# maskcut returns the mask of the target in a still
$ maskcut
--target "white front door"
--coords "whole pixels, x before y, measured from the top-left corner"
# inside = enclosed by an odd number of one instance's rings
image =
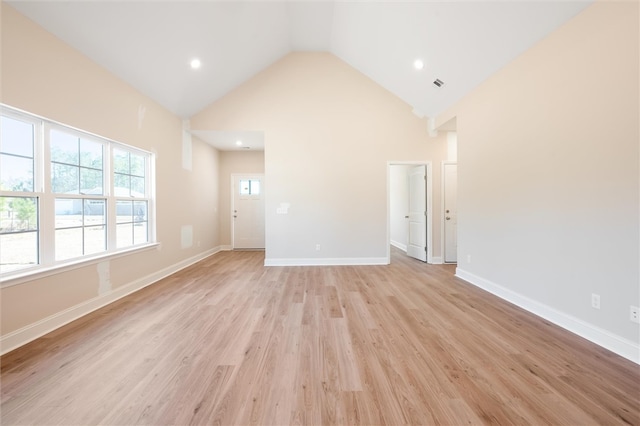
[[[426,165],[421,165],[409,169],[409,196],[408,229],[407,255],[426,262],[427,258],[427,218],[426,214],[427,210],[426,183]]]
[[[444,261],[447,263],[457,263],[457,164],[443,164],[444,210]]]
[[[232,210],[232,236],[234,249],[265,249],[265,211],[263,175],[234,175],[232,181],[233,181]]]

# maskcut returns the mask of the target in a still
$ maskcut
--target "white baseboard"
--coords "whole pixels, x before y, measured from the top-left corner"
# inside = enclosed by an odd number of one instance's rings
[[[549,306],[515,292],[483,278],[457,267],[456,276],[503,299],[508,301],[573,333],[640,365],[640,345],[632,341],[595,326]]]
[[[391,239],[390,244],[393,246],[405,252],[407,251],[407,247],[406,244],[403,244],[399,242],[392,240]]]
[[[154,283],[178,271],[221,251],[221,247],[216,247],[141,278],[130,283],[93,298],[24,327],[0,337],[0,355],[7,353],[67,324],[98,309]]]
[[[233,249],[232,245],[223,245],[219,247],[219,251],[232,251]]]
[[[380,258],[303,258],[289,259],[285,258],[265,259],[264,266],[337,266],[341,265],[344,266],[367,265],[387,265],[388,261],[386,257],[382,257]]]
[[[443,258],[441,257],[432,257],[432,264],[443,264]]]

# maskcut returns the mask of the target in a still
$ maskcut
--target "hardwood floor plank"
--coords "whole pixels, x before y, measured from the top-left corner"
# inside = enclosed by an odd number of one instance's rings
[[[639,366],[462,281],[454,277],[453,265],[425,265],[393,249],[390,266],[264,267],[264,252],[221,252],[76,321],[0,358],[0,424],[5,425],[98,425],[281,425],[526,424],[575,425],[579,424],[640,425],[640,370]]]

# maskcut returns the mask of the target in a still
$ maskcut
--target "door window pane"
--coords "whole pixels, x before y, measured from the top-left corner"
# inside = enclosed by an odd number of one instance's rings
[[[251,193],[252,195],[256,195],[260,194],[260,181],[258,180],[251,180],[250,183],[251,189]]]
[[[260,180],[248,179],[250,180],[240,180],[240,195],[260,195]]]

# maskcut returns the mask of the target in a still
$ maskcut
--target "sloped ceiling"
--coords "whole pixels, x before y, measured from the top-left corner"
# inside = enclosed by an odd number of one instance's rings
[[[582,1],[327,1],[111,1],[8,1],[12,6],[64,41],[182,118],[192,116],[288,53],[294,51],[327,51],[334,54],[402,99],[418,113],[433,117],[454,103],[488,77],[590,4]],[[202,59],[200,70],[190,70],[189,63],[194,56]],[[416,70],[412,63],[419,58],[425,62],[424,70]],[[432,83],[437,77],[446,84],[438,89]]]

